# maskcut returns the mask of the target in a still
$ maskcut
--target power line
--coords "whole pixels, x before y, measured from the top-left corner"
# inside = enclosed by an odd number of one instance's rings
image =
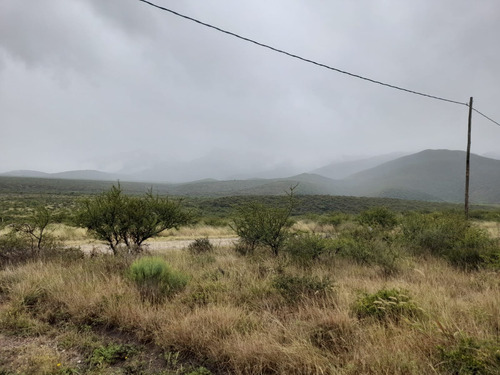
[[[500,126],[500,123],[494,120],[477,110],[478,109],[472,108],[473,112],[474,111],[485,118],[489,120],[495,124],[499,126]]]
[[[158,5],[146,0],[138,0],[158,9],[168,12],[177,16],[194,22],[204,26],[245,41],[273,51],[308,63],[356,78],[387,87],[412,94],[464,106],[470,106],[466,103],[450,99],[416,91],[394,85],[366,77],[343,70],[321,63],[315,61],[271,46],[223,29],[213,25],[203,22],[199,20],[164,7]],[[473,108],[474,111],[499,126],[499,123],[477,110]]]

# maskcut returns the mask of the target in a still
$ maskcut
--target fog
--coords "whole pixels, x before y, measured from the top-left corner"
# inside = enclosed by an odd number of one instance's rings
[[[275,53],[160,10],[137,0],[43,0],[27,2],[4,0],[0,3],[0,173],[21,168],[51,172],[79,169],[95,169],[108,172],[133,173],[156,168],[179,179],[214,178],[295,173],[313,170],[333,161],[353,159],[396,152],[415,152],[426,149],[465,149],[468,108],[380,86]],[[465,103],[473,96],[475,108],[500,122],[500,50],[497,46],[500,32],[500,2],[493,0],[474,2],[461,0],[356,2],[350,1],[246,1],[217,0],[208,2],[155,0],[155,3],[241,35],[330,66],[398,86]],[[472,153],[500,153],[500,127],[474,113]],[[181,177],[183,169],[190,172]]]

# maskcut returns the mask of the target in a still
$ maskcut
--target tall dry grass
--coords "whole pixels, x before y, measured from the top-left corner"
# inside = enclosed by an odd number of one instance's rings
[[[56,262],[38,262],[0,271],[0,328],[16,330],[15,323],[9,316],[22,315],[40,329],[60,324],[86,325],[98,329],[118,330],[142,341],[151,343],[167,352],[178,352],[182,357],[197,361],[217,373],[230,374],[410,374],[445,373],[438,348],[454,345],[460,337],[472,337],[479,341],[498,343],[500,335],[500,279],[497,273],[485,270],[472,273],[459,272],[440,259],[409,259],[398,275],[389,279],[376,269],[352,263],[345,259],[339,259],[305,268],[284,259],[258,254],[251,258],[239,257],[229,248],[217,248],[214,253],[194,256],[185,251],[167,253],[163,255],[172,268],[191,275],[185,290],[159,304],[147,303],[126,276],[130,260],[108,256],[100,256],[66,263]],[[353,305],[362,292],[375,293],[379,289],[405,289],[424,313],[418,318],[405,318],[398,321],[358,318],[353,311]],[[272,283],[282,275],[291,275],[302,280],[330,278],[333,286],[318,293],[308,293],[288,300]]]

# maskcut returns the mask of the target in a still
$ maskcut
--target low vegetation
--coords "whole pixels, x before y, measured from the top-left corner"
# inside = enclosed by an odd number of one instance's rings
[[[172,269],[166,261],[159,257],[148,257],[137,258],[131,265],[129,269],[129,278],[135,283],[139,290],[142,297],[147,300],[153,303],[158,303],[162,301],[166,298],[174,295],[184,289],[190,277],[186,274]]]
[[[202,218],[199,225],[214,224],[214,233],[227,233],[229,227],[246,218],[257,238],[251,251],[241,249],[244,239],[235,245],[220,246],[206,234],[190,227],[192,242],[179,251],[95,253],[86,256],[60,241],[33,252],[30,238],[6,224],[0,235],[0,374],[252,374],[496,374],[500,372],[500,246],[497,238],[487,232],[480,221],[468,222],[455,213],[404,213],[372,207],[356,215],[334,212],[292,218],[282,198],[257,205],[233,207],[233,214],[218,220]],[[279,218],[281,239],[277,251],[263,239],[266,231],[273,232],[274,215]],[[22,217],[28,221],[35,210],[25,210]],[[57,216],[57,210],[47,205],[46,209]]]
[[[128,251],[140,252],[141,246],[145,240],[157,236],[162,232],[171,228],[177,228],[190,222],[192,217],[182,208],[180,201],[174,202],[166,198],[153,195],[152,191],[147,192],[143,197],[130,196],[124,195],[119,183],[118,186],[113,185],[110,190],[95,197],[84,200],[76,216],[76,223],[85,228],[96,238],[107,242],[115,255],[119,252],[119,244],[124,243]]]

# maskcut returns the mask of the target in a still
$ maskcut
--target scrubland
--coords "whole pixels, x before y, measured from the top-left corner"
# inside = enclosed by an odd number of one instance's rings
[[[6,264],[0,271],[0,374],[364,374],[500,374],[500,280],[496,223],[474,223],[470,232],[462,221],[434,221],[432,225],[438,229],[426,232],[421,230],[427,219],[419,217],[381,227],[347,216],[300,220],[290,230],[293,235],[277,256],[262,246],[244,255],[233,246],[204,248],[211,239],[235,235],[228,226],[211,227],[204,224],[164,234],[183,239],[206,238],[183,250],[129,255],[94,254],[85,257],[76,250],[64,247],[50,256],[26,259],[16,264]],[[170,277],[141,275],[142,285],[134,275],[132,265],[142,259],[154,266],[167,264]],[[72,246],[89,239],[83,230],[59,225],[52,232]]]

